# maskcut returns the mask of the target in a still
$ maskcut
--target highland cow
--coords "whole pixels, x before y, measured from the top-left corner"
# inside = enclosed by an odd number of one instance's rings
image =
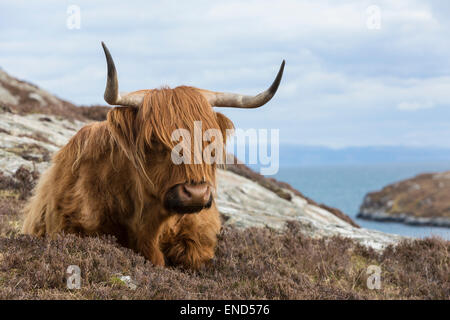
[[[109,110],[106,121],[91,123],[85,126],[60,150],[53,157],[51,167],[42,175],[32,197],[24,209],[26,216],[22,232],[38,236],[52,236],[62,232],[75,233],[86,236],[105,235],[114,235],[120,244],[142,254],[156,266],[177,265],[196,269],[213,257],[221,222],[214,200],[214,194],[216,163],[176,164],[171,160],[171,154],[176,143],[172,138],[173,131],[182,127],[192,133],[194,121],[202,121],[202,130],[219,129],[224,138],[221,148],[225,148],[226,130],[233,128],[233,123],[224,115],[214,111],[212,107],[257,108],[268,102],[274,95],[279,85],[284,67],[284,60],[275,80],[269,89],[255,96],[215,92],[186,86],[136,91],[119,95],[117,74],[113,60],[106,46],[102,43],[107,62],[108,75],[104,98],[109,104],[119,106]]]

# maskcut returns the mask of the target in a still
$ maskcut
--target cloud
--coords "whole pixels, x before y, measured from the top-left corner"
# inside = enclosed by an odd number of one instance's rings
[[[426,101],[428,102],[403,102],[399,103],[397,107],[399,110],[412,111],[423,109],[427,109],[435,107],[434,106],[434,104],[430,101]]]
[[[381,30],[367,29],[367,8],[374,2],[350,0],[337,2],[327,1],[261,0],[243,1],[167,1],[161,2],[137,1],[132,4],[121,1],[75,1],[81,10],[81,30],[68,30],[66,24],[68,3],[54,0],[39,4],[27,1],[5,0],[2,4],[0,66],[13,75],[34,82],[61,97],[79,104],[102,104],[106,67],[100,41],[106,42],[116,62],[121,90],[132,90],[185,84],[215,90],[255,94],[266,88],[272,81],[283,58],[287,62],[284,77],[278,93],[269,105],[257,110],[222,110],[241,127],[279,128],[281,141],[336,146],[391,143],[412,144],[410,137],[414,137],[414,143],[450,145],[450,139],[437,135],[447,131],[442,129],[450,99],[450,44],[446,35],[450,33],[450,22],[446,13],[450,5],[440,1],[423,2],[418,0],[376,1],[381,13]]]

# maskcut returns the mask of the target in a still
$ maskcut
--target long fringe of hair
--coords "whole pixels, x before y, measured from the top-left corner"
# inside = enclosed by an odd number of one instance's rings
[[[171,140],[174,130],[182,128],[188,130],[194,138],[194,121],[201,121],[202,129],[202,138],[205,131],[211,129],[233,128],[232,122],[222,115],[213,111],[211,106],[201,93],[195,87],[181,86],[173,89],[165,88],[137,91],[145,93],[144,103],[140,108],[126,107],[117,107],[110,110],[107,117],[106,126],[96,123],[83,129],[78,133],[79,137],[69,147],[76,160],[72,163],[75,170],[82,160],[88,158],[95,158],[105,150],[109,148],[112,166],[114,167],[114,155],[117,147],[148,183],[153,183],[146,173],[145,167],[147,151],[156,141],[171,151],[179,142]],[[181,164],[188,179],[197,180],[204,178],[210,178],[205,164]],[[223,130],[223,154],[225,155],[225,146],[226,134]],[[203,148],[206,142],[202,141]]]

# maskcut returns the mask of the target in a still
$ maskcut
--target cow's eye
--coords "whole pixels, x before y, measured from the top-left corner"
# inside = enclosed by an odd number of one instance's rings
[[[164,146],[160,143],[156,141],[152,141],[152,148],[155,152],[159,152],[161,153],[166,150],[165,149]]]

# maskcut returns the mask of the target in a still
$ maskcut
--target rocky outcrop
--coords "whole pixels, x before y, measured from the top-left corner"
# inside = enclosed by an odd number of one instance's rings
[[[221,213],[227,218],[226,224],[230,224],[240,228],[245,228],[254,226],[263,227],[270,227],[275,229],[282,230],[286,222],[292,220],[298,221],[302,226],[303,233],[314,238],[338,236],[350,238],[360,243],[375,249],[381,249],[400,240],[402,237],[362,228],[355,227],[328,211],[316,205],[311,204],[305,199],[298,196],[289,190],[285,189],[292,197],[290,201],[282,198],[255,182],[229,171],[219,171],[217,197],[217,203]]]
[[[28,82],[17,79],[9,75],[4,71],[0,69],[0,108],[4,111],[19,114],[25,114],[36,113],[58,115],[68,119],[84,119],[77,110],[77,107],[69,102],[58,98],[46,91]]]
[[[22,165],[31,169],[37,167],[37,171],[42,171],[48,167],[51,155],[67,142],[86,122],[75,120],[70,121],[60,117],[52,115],[34,114],[20,115],[7,112],[0,112],[0,171],[11,175]]]
[[[273,178],[269,178],[265,177],[258,173],[252,170],[244,164],[240,162],[236,157],[234,160],[234,164],[227,164],[226,169],[239,175],[256,182],[265,188],[273,192],[283,199],[291,201],[292,199],[292,194],[306,200],[309,204],[317,206],[328,211],[332,213],[340,219],[345,221],[354,227],[359,228],[359,226],[348,216],[339,210],[335,208],[330,207],[324,204],[318,204],[313,200],[305,196],[300,192],[287,183],[279,181]]]
[[[313,238],[340,236],[349,238],[375,249],[381,249],[388,245],[397,243],[402,237],[358,227],[353,221],[340,211],[316,203],[288,185],[259,175],[243,165],[226,170],[219,170],[216,196],[218,208],[224,217],[225,223],[239,228],[258,227],[267,227],[282,231],[287,221],[295,220],[301,224],[303,233]],[[2,73],[1,75],[0,104],[5,107],[0,112],[0,171],[6,176],[12,176],[20,167],[35,171],[41,172],[47,168],[52,154],[67,142],[70,137],[89,121],[87,118],[100,119],[107,108],[93,109],[74,109],[81,114],[65,117],[55,109],[43,108],[39,114],[35,108],[31,114],[19,104],[28,102],[24,97],[34,93],[33,97],[48,104],[57,101],[47,97],[48,93],[30,84],[16,80]],[[17,90],[23,86],[24,93],[17,94],[20,91],[8,90],[14,85]]]
[[[57,116],[61,119],[70,120],[79,120],[83,121],[92,120],[99,120],[105,117],[109,107],[103,106],[77,106],[65,100],[61,99],[42,89],[28,82],[14,78],[0,68],[0,112],[5,112],[23,115],[36,113]]]
[[[450,227],[450,172],[444,172],[442,173],[432,173],[422,174],[412,178],[389,185],[378,191],[367,194],[360,208],[359,217],[365,219],[381,221],[399,222],[412,225],[423,225],[445,227]]]

